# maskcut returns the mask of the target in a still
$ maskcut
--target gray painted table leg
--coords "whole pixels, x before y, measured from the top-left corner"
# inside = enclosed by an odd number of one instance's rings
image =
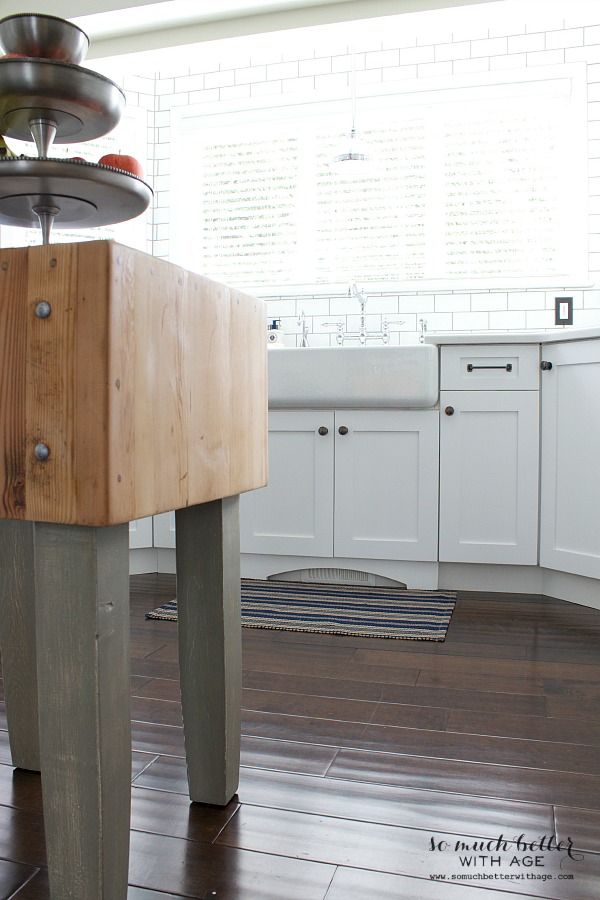
[[[190,796],[193,801],[219,805],[226,805],[237,791],[239,780],[241,696],[241,621],[240,598],[239,499],[235,496],[176,511],[177,583],[179,649],[183,718]]]
[[[129,628],[128,525],[101,528],[35,523],[35,589],[36,595],[40,740],[46,838],[52,900],[122,900],[127,896],[131,776],[131,738],[129,688]]]
[[[14,767],[36,771],[40,770],[35,614],[34,565],[34,523],[15,520],[1,520],[0,525],[0,650],[2,658],[5,700],[12,760]]]

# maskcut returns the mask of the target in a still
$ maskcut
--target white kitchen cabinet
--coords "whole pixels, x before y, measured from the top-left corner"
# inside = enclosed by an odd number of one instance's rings
[[[600,579],[600,340],[583,340],[542,346],[542,356],[546,369],[542,376],[542,480],[540,546],[540,563],[543,567]]]
[[[241,497],[241,552],[302,556],[400,560],[435,560],[437,549],[438,430],[438,413],[434,410],[380,410],[304,411],[271,411],[269,419],[269,486]]]
[[[153,545],[159,548],[174,549],[176,545],[175,538],[175,512],[172,511],[158,514],[153,517],[153,530],[154,536]]]
[[[242,496],[240,500],[240,527],[241,551],[248,553],[265,553],[332,557],[333,551],[334,412],[330,411],[273,411],[269,413],[269,480],[267,486]]]
[[[442,391],[440,402],[440,518],[439,559],[444,562],[493,563],[536,565],[537,561],[539,443],[539,391],[514,390],[472,391]]]
[[[136,520],[129,522],[129,545],[130,549],[152,548],[153,544],[153,528],[152,515],[141,519]]]

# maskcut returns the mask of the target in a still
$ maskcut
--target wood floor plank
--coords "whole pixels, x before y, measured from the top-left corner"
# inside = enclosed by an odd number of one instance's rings
[[[476,712],[461,710],[452,710],[448,715],[447,732],[474,735],[491,735],[516,738],[532,741],[542,741],[556,743],[565,743],[596,747],[600,744],[600,722],[568,718],[516,715]]]
[[[441,866],[448,867],[450,876],[453,872],[469,876],[470,886],[479,886],[481,874],[489,875],[491,863],[481,862],[481,855],[467,851],[472,866],[462,865],[452,842],[448,856],[438,852],[434,857],[429,848],[431,839],[452,840],[453,836],[407,828],[242,805],[218,837],[216,844],[264,853],[273,852],[285,857],[393,874],[409,875],[426,879]],[[582,860],[573,861],[566,853],[543,854],[543,871],[539,871],[540,881],[528,879],[522,859],[530,855],[510,847],[505,850],[496,850],[494,856],[501,859],[491,875],[496,890],[508,885],[514,893],[537,897],[549,897],[548,886],[541,876],[550,874],[552,881],[552,897],[573,900],[575,886],[577,900],[596,900],[600,875],[600,854],[589,854]],[[559,879],[573,874],[573,882]],[[513,858],[519,860],[511,865]]]
[[[307,775],[300,778],[295,774],[242,767],[238,800],[243,803],[344,818],[358,817],[362,820],[433,830],[439,828],[459,834],[482,833],[489,837],[507,828],[519,831],[537,830],[550,833],[554,827],[552,806],[482,798],[434,791],[428,791],[364,782],[353,782]],[[170,758],[158,761],[144,773],[143,782],[160,791],[187,793],[185,761]]]
[[[448,759],[402,756],[394,754],[346,750],[338,753],[327,773],[328,776],[353,781],[366,781],[441,791],[450,790],[473,797],[499,798],[590,809],[600,809],[600,777],[556,771],[549,771],[511,765],[489,765]]]
[[[213,891],[220,900],[238,900],[242,898],[268,900],[323,900],[335,870],[334,866],[265,853],[256,853],[218,845],[209,846],[192,841],[132,832],[129,883],[142,888],[147,887],[166,892],[174,892],[195,898],[203,898]]]
[[[461,760],[467,762],[488,763],[584,774],[600,775],[600,757],[595,747],[562,743],[549,746],[546,742],[508,737],[414,729],[390,726],[366,725],[360,739],[360,746],[364,749],[381,752],[387,752],[432,758]],[[351,738],[347,738],[345,747],[351,746]]]
[[[547,707],[549,715],[555,717],[563,717],[570,720],[576,720],[585,719],[595,723],[600,722],[600,699],[588,700],[579,700],[574,704],[571,697],[561,696],[552,696],[547,699]]]
[[[11,897],[39,871],[34,867],[13,862],[4,859],[0,859],[0,897],[5,898]]]
[[[187,778],[185,793],[177,793],[146,789],[135,786],[132,791],[131,822],[132,829],[153,834],[164,835],[205,843],[211,843],[236,811],[239,804],[234,799],[224,808],[205,805],[190,802],[187,792]]]
[[[382,705],[370,701],[348,700],[337,698],[307,696],[299,694],[268,691],[251,691],[247,689],[243,691],[242,700],[244,710],[323,719],[366,723],[379,720],[380,715],[385,717],[385,708],[382,712]],[[442,730],[446,727],[448,710],[431,707],[400,704],[393,705],[391,714],[395,724],[402,724],[408,727],[423,727]]]
[[[491,713],[506,713],[536,716],[547,715],[546,698],[540,694],[517,693],[462,689],[438,686],[434,693],[428,685],[383,685],[381,701],[388,703],[413,704],[417,706],[434,705],[448,709],[479,710]]]
[[[582,851],[600,853],[600,810],[575,809],[566,807],[555,807],[556,834],[559,840],[572,840],[575,847]]]
[[[481,657],[456,657],[446,654],[433,655],[418,651],[402,653],[396,653],[373,650],[357,650],[354,657],[355,665],[380,666],[388,667],[396,665],[404,667],[412,665],[435,672],[441,669],[451,677],[456,673],[469,673],[472,679],[482,675],[490,676],[557,677],[578,678],[598,680],[600,676],[600,658],[596,652],[594,662],[582,663],[564,661],[538,661],[534,659],[499,659],[487,657],[482,649]]]
[[[508,900],[512,897],[519,896],[512,893],[498,893],[485,887],[469,888],[460,883],[444,883],[414,877],[371,872],[347,867],[338,867],[325,900],[371,900],[375,897],[379,900],[440,900],[493,900]]]

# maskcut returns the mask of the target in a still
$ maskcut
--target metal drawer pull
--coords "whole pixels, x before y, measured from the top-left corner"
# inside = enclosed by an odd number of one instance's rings
[[[320,436],[324,436],[328,434],[328,428],[324,426],[322,426],[318,428],[318,433]]]
[[[348,434],[348,428],[345,426],[340,426],[338,429],[338,433],[341,435],[345,435]]]
[[[508,363],[504,365],[476,365],[469,363],[467,366],[467,372],[472,372],[477,369],[501,369],[511,373],[513,367],[511,363]]]

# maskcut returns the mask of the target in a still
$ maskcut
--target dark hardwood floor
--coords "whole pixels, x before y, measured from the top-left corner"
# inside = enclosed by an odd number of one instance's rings
[[[133,768],[130,900],[156,900],[172,896],[230,900],[485,900],[527,896],[563,900],[599,900],[600,882],[600,612],[561,601],[518,595],[460,594],[445,643],[380,640],[244,629],[244,701],[241,781],[238,797],[222,810],[188,803],[178,687],[176,624],[144,619],[144,613],[175,593],[173,576],[139,576],[131,578]],[[0,898],[39,900],[48,896],[39,776],[11,770],[5,718],[0,730]]]

